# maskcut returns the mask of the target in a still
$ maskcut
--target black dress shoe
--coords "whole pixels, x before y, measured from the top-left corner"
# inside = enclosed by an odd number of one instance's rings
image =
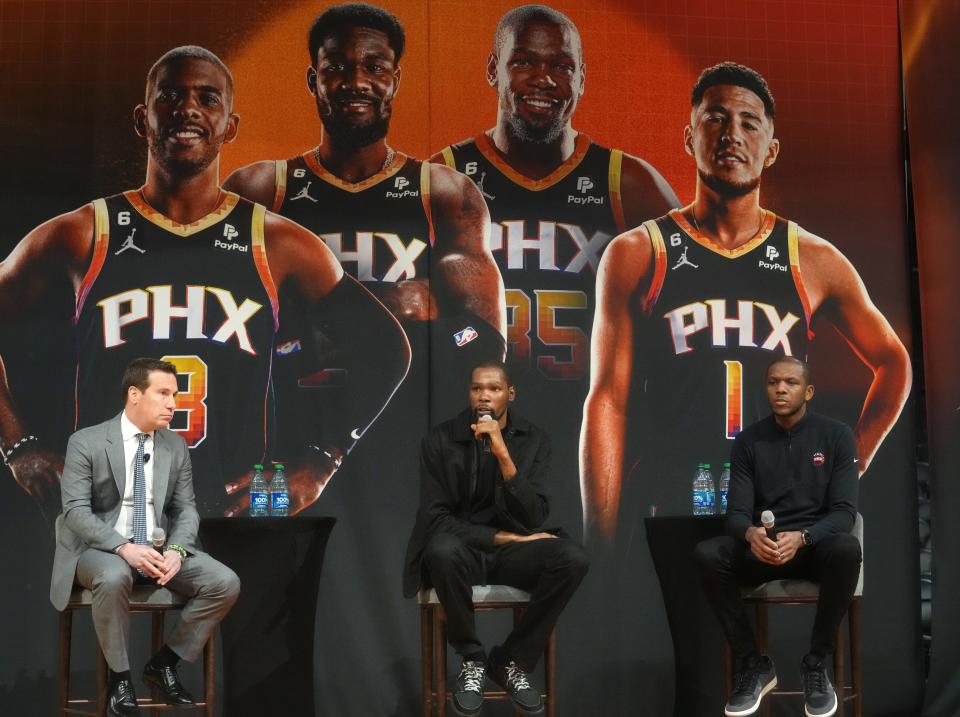
[[[194,705],[195,701],[191,694],[182,686],[175,668],[170,666],[160,667],[155,667],[148,663],[143,672],[143,683],[157,687],[161,690],[167,703],[173,705]]]
[[[113,687],[110,691],[108,698],[108,714],[115,717],[139,717],[140,713],[133,687],[132,682],[126,679],[120,679]]]

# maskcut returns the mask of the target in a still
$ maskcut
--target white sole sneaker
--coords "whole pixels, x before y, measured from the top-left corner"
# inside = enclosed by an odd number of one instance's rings
[[[778,681],[775,675],[772,680],[763,687],[759,696],[753,705],[743,710],[732,711],[725,707],[724,713],[726,717],[747,717],[753,714],[757,711],[764,696],[778,685]]]

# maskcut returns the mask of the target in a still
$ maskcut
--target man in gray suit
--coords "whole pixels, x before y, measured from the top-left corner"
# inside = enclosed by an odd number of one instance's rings
[[[134,582],[154,583],[190,597],[168,641],[144,667],[143,680],[160,688],[169,704],[193,704],[193,699],[180,683],[175,667],[179,659],[195,660],[218,623],[225,617],[239,595],[239,580],[232,570],[195,548],[199,519],[195,506],[190,457],[184,440],[168,428],[175,411],[175,398],[178,391],[175,365],[165,361],[140,357],[127,365],[122,382],[124,408],[115,418],[77,432],[69,439],[61,484],[62,510],[56,522],[56,547],[51,584],[51,601],[58,610],[64,610],[75,582],[93,593],[92,613],[97,637],[110,669],[108,714],[127,717],[140,714],[131,680],[127,649],[129,626],[128,600]],[[163,528],[168,539],[163,553],[156,551],[148,541],[155,528]]]

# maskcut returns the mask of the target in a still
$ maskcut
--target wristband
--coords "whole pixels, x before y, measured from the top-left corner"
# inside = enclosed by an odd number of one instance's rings
[[[335,469],[339,469],[343,460],[343,454],[337,455],[332,451],[339,451],[335,448],[329,449],[322,449],[318,446],[314,445],[308,445],[307,448],[322,454],[328,458],[334,465]]]
[[[170,543],[166,546],[165,550],[171,550],[176,552],[180,555],[182,559],[186,559],[188,557],[188,553],[185,548],[179,545]]]
[[[16,457],[15,455],[17,451],[27,444],[33,442],[39,442],[39,438],[33,435],[25,435],[16,441],[4,455],[4,463],[9,466],[11,461]]]

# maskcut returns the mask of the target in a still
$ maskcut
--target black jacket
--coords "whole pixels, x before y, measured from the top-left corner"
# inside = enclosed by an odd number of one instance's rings
[[[476,524],[470,521],[472,496],[461,488],[475,483],[478,468],[474,435],[470,427],[473,415],[469,408],[454,418],[434,427],[422,441],[420,455],[420,506],[406,552],[403,591],[406,598],[415,595],[421,584],[421,559],[424,548],[432,536],[442,533],[455,534],[471,547],[480,551],[493,551],[496,531],[501,530],[522,534],[536,533],[545,522],[549,511],[548,499],[543,492],[543,484],[549,480],[551,451],[550,439],[540,428],[510,411],[510,421],[503,438],[518,472],[509,482],[498,478],[495,488],[496,518],[488,524]]]
[[[859,480],[855,441],[852,430],[843,423],[808,411],[792,429],[784,430],[771,416],[745,429],[736,437],[731,456],[732,467],[726,526],[729,535],[742,539],[748,527],[760,524],[760,513],[767,508],[774,513],[777,532],[808,528],[813,542],[836,533],[851,531],[856,517]]]

